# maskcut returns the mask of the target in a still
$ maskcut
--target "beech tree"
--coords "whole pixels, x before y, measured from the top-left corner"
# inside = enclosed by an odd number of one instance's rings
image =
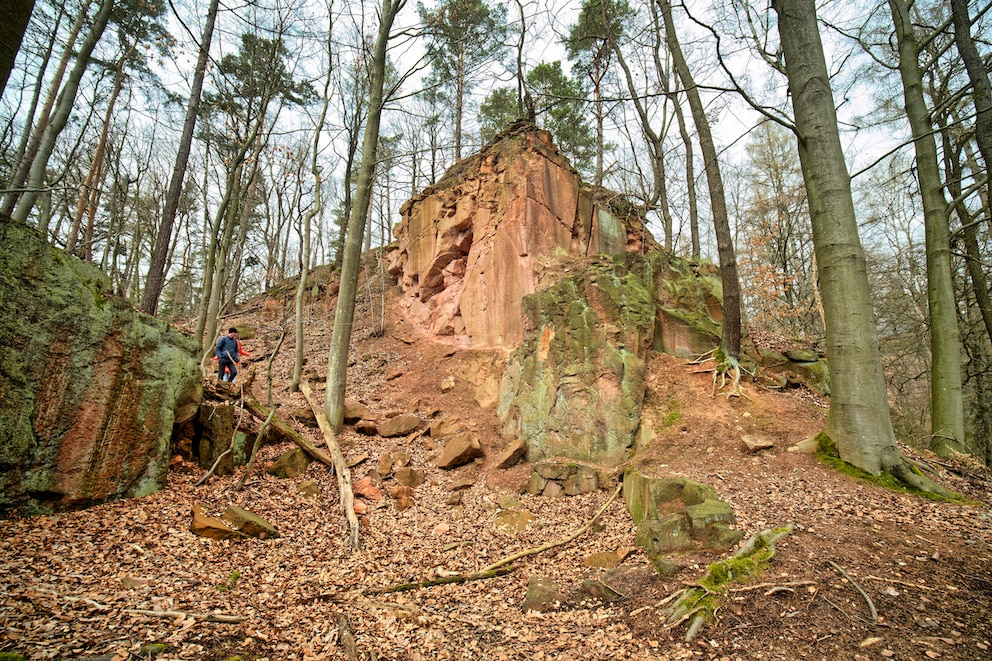
[[[329,354],[324,407],[326,416],[335,434],[340,432],[343,424],[345,387],[351,335],[353,323],[363,236],[370,203],[384,99],[384,89],[387,70],[387,52],[393,21],[407,0],[382,0],[379,12],[379,25],[369,67],[370,78],[368,112],[362,144],[362,153],[355,194],[355,202],[350,211],[347,233],[348,237],[343,257],[340,285]]]
[[[774,0],[773,8],[778,18],[778,28],[793,109],[800,161],[807,190],[826,325],[826,347],[831,363],[831,400],[824,435],[834,443],[842,460],[875,475],[885,471],[902,481],[923,490],[948,494],[943,488],[912,470],[899,450],[891,425],[863,249],[860,241],[849,176],[839,136],[834,101],[818,28],[814,0]]]

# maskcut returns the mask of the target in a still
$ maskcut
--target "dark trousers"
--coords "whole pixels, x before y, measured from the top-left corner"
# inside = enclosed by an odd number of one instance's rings
[[[225,357],[218,359],[218,379],[224,381],[233,382],[238,372],[236,363],[232,359]],[[230,371],[230,376],[226,379],[224,378],[226,369]]]

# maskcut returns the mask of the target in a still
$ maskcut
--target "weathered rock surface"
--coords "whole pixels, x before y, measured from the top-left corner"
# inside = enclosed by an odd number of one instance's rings
[[[484,451],[478,437],[470,432],[460,432],[449,438],[437,460],[438,467],[444,470],[449,470],[469,463],[475,459],[484,456]]]
[[[538,289],[538,274],[545,261],[557,255],[584,256],[599,253],[613,254],[657,245],[638,220],[609,205],[609,196],[596,197],[552,143],[550,134],[523,122],[504,132],[503,137],[474,156],[460,162],[434,185],[401,206],[402,219],[396,230],[397,246],[389,253],[390,273],[398,278],[406,294],[407,317],[431,335],[442,336],[474,348],[515,347],[523,340],[524,327],[518,311],[522,298]]]
[[[568,601],[568,597],[559,587],[553,578],[545,576],[531,576],[528,580],[528,584],[522,606],[523,611],[547,612],[557,610]]]
[[[221,518],[239,531],[243,535],[260,539],[272,539],[280,537],[280,534],[275,527],[262,518],[248,511],[236,506],[229,506]]]
[[[526,487],[527,492],[535,495],[540,494],[553,497],[565,495],[571,496],[596,491],[599,487],[600,478],[597,470],[593,467],[571,461],[555,460],[544,460],[535,464],[529,481]]]
[[[424,426],[424,421],[418,416],[410,414],[401,414],[378,423],[377,428],[379,435],[385,438],[401,436],[414,432]]]
[[[196,342],[153,318],[136,312],[126,301],[111,294],[111,283],[101,271],[49,245],[35,230],[5,218],[0,219],[0,345],[4,354],[0,366],[0,512],[27,514],[76,508],[125,497],[148,495],[164,486],[176,410],[201,399]]]
[[[266,470],[270,474],[283,479],[296,477],[304,473],[312,461],[312,458],[299,448],[295,448],[280,455]]]
[[[506,469],[516,464],[525,455],[527,447],[526,442],[522,439],[518,438],[511,442],[501,453],[496,461],[496,468],[501,469]]]
[[[736,523],[732,508],[720,499],[713,488],[686,478],[655,478],[631,469],[625,473],[623,491],[628,510],[637,528],[635,541],[646,553],[660,573],[669,574],[675,566],[667,554],[703,547],[715,551],[726,551],[739,542],[743,534],[731,527]]]

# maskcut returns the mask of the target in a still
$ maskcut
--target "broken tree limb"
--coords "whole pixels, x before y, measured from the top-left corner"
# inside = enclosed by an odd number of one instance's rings
[[[251,473],[254,466],[261,443],[266,429],[275,415],[276,408],[272,408],[268,416],[256,435],[256,438],[253,444],[250,457],[244,473],[234,489],[241,492],[248,477]]]
[[[155,617],[178,618],[192,618],[199,621],[226,623],[230,623],[234,624],[243,622],[246,618],[242,616],[235,616],[219,614],[202,614],[177,611],[160,611],[133,609],[125,609],[124,613]]]
[[[860,595],[864,598],[868,605],[873,622],[878,622],[878,615],[877,610],[873,602],[869,596],[865,591],[846,571],[833,561],[827,561],[832,566],[846,579],[847,579]]]
[[[491,570],[467,574],[462,574],[426,581],[405,583],[383,588],[377,588],[366,591],[365,594],[372,595],[377,595],[408,591],[423,588],[453,583],[461,583],[478,580],[482,580],[499,576],[506,575],[516,569],[511,565]]]
[[[312,457],[330,467],[335,466],[332,458],[325,452],[311,443],[278,417],[273,417],[270,424],[278,433],[292,441]],[[268,419],[270,411],[266,408],[252,396],[246,394],[244,404],[245,408],[253,415],[260,420]]]
[[[726,592],[729,583],[744,581],[760,572],[774,556],[776,542],[793,531],[794,527],[791,523],[781,528],[765,530],[749,538],[730,558],[711,564],[704,575],[695,585],[686,587],[674,603],[665,612],[666,628],[673,628],[686,621],[690,621],[684,640],[688,643],[697,636],[703,624],[714,616],[719,606],[719,597]]]
[[[569,536],[561,540],[515,553],[487,566],[480,570],[480,572],[490,571],[511,563],[521,558],[525,557],[569,543],[583,534],[593,525],[622,491],[623,485],[621,481],[611,496],[589,521],[581,528],[577,531]]]
[[[350,526],[350,542],[353,549],[360,549],[359,534],[359,524],[357,516],[354,510],[354,494],[352,489],[350,469],[337,441],[336,436],[322,407],[316,400],[308,381],[302,381],[299,386],[316,417],[319,427],[324,435],[327,446],[337,475],[341,504]]]

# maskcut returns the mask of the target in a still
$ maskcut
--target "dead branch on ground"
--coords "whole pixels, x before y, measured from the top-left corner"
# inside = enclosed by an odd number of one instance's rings
[[[322,407],[316,400],[308,382],[302,380],[300,388],[314,413],[320,428],[323,433],[337,475],[341,504],[350,525],[350,542],[353,549],[360,550],[359,533],[359,522],[354,510],[354,496],[351,485],[351,474],[346,460],[336,440],[336,436]]]
[[[330,467],[334,467],[334,462],[327,453],[313,445],[278,417],[272,417],[271,426],[280,434],[293,442],[312,457]],[[259,420],[264,420],[269,417],[270,411],[251,395],[246,395],[244,405],[246,409]]]
[[[192,613],[177,611],[161,611],[134,609],[127,609],[122,612],[130,614],[141,615],[153,617],[176,618],[192,618],[198,621],[238,624],[246,620],[245,616],[235,616],[219,614],[206,614]]]
[[[275,414],[276,408],[274,407],[269,414],[257,433],[256,438],[253,444],[250,457],[244,473],[235,487],[236,492],[243,489],[245,482],[252,471],[260,448],[265,431]]]
[[[867,602],[873,622],[878,622],[878,615],[877,610],[873,602],[869,596],[865,591],[846,571],[833,561],[828,561],[828,563],[836,569],[844,578],[848,580],[851,584],[861,595],[865,600]]]

